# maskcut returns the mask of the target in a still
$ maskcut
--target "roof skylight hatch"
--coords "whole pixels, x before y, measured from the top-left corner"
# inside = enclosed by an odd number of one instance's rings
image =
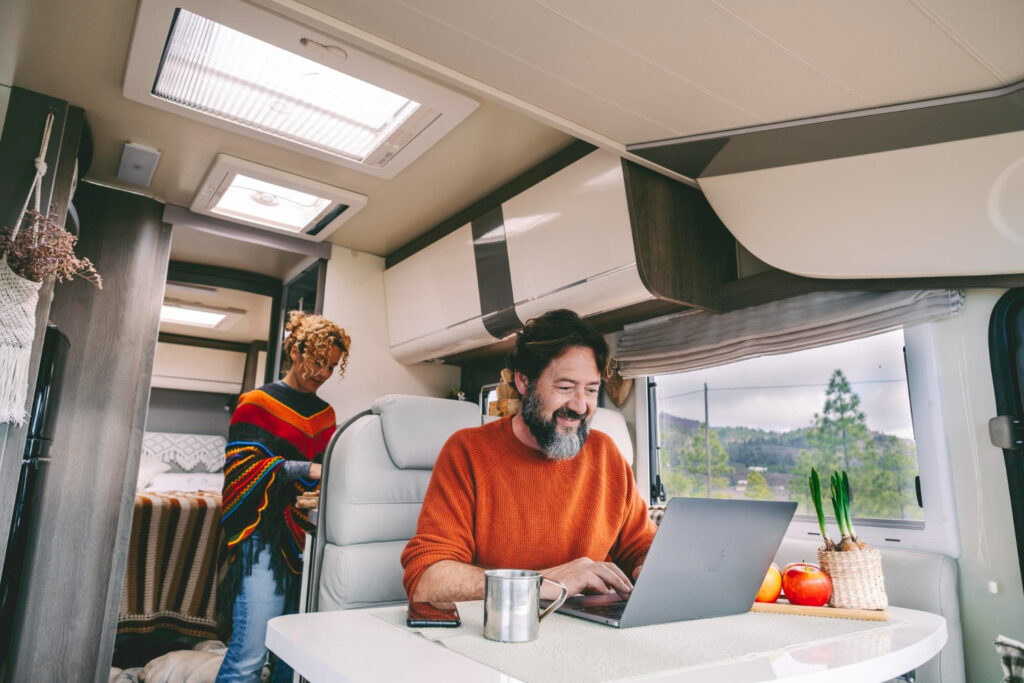
[[[217,2],[210,0],[142,0],[125,77],[125,97],[319,156],[382,177],[392,177],[474,111],[477,102],[331,38],[236,0]]]

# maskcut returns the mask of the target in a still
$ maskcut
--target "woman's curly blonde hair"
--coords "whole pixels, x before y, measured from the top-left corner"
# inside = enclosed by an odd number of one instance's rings
[[[348,361],[351,342],[349,335],[341,327],[321,316],[308,314],[300,310],[289,312],[289,317],[284,329],[288,334],[284,341],[285,358],[291,358],[291,351],[297,344],[302,364],[309,363],[321,366],[327,365],[330,350],[333,346],[337,346],[343,351],[337,367],[338,377],[344,376]]]

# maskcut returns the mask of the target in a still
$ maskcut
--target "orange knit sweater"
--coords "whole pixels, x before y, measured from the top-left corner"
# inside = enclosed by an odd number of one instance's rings
[[[488,568],[545,569],[585,556],[597,561],[613,561],[629,575],[643,560],[657,529],[637,488],[630,468],[609,436],[594,429],[577,457],[563,461],[549,461],[544,454],[522,444],[513,433],[510,417],[478,427],[459,431],[448,440],[437,459],[423,503],[415,535],[401,554],[406,592],[411,596],[423,572],[432,564],[446,559]]]

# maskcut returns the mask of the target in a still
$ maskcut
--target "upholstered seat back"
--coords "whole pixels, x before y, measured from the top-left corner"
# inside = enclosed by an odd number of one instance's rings
[[[323,491],[315,560],[320,566],[312,572],[318,612],[405,601],[399,554],[414,533],[421,505],[437,455],[447,438],[460,429],[480,425],[478,406],[473,403],[425,397],[392,395],[376,400],[369,414],[357,418],[337,436],[329,453]]]
[[[880,549],[887,595],[891,605],[936,613],[946,618],[948,640],[939,655],[916,669],[917,680],[941,683],[962,683],[965,679],[963,644],[959,610],[957,565],[954,559],[940,554],[899,550]],[[817,542],[808,540],[785,538],[776,555],[776,561],[781,567],[790,562],[808,561],[817,563]]]
[[[599,430],[610,436],[627,462],[633,464],[634,453],[631,436],[626,422],[621,412],[612,409],[599,407],[596,410],[590,426],[592,430]]]

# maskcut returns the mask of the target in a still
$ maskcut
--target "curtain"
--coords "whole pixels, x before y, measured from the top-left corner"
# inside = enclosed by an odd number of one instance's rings
[[[957,290],[916,290],[879,292],[819,292],[721,314],[704,311],[688,311],[627,326],[618,336],[616,357],[619,362],[619,373],[626,378],[692,370],[725,364],[759,356],[784,353],[846,341],[953,315],[962,307],[963,293]]]

